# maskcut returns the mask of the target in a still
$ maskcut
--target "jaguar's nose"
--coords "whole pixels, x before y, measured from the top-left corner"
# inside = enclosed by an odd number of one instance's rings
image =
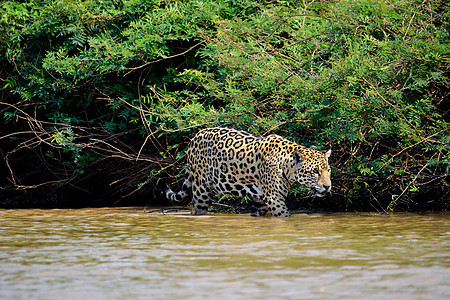
[[[329,185],[323,185],[323,186],[326,190],[327,193],[329,193],[331,189],[331,186]]]

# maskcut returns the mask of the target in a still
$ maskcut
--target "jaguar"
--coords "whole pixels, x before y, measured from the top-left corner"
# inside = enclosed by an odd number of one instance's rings
[[[187,160],[187,167],[183,183],[180,191],[175,192],[165,183],[160,178],[156,185],[156,190],[174,204],[191,195],[192,199],[192,214],[206,214],[214,196],[227,194],[239,197],[247,197],[253,200],[251,216],[261,216],[290,217],[291,215],[285,203],[291,185],[297,182],[310,188],[310,196],[323,197],[331,192],[330,168],[328,162],[332,150],[324,152],[308,148],[290,141],[278,135],[270,135],[266,137],[257,136],[238,129],[223,127],[215,127],[202,130],[196,134],[190,142],[186,152]]]

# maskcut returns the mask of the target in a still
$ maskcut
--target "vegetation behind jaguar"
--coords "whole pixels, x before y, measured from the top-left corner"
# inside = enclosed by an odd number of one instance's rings
[[[329,201],[302,199],[307,194],[300,188],[292,189],[287,201],[292,207],[322,210],[372,210],[387,211],[396,209],[443,210],[448,208],[450,188],[448,177],[450,167],[449,140],[449,1],[374,1],[370,0],[326,1],[289,1],[214,0],[194,1],[126,0],[122,1],[12,0],[0,3],[0,66],[1,104],[0,148],[2,156],[0,186],[3,205],[31,204],[34,198],[38,203],[86,205],[116,203],[120,205],[145,201],[158,177],[166,177],[173,183],[181,184],[186,160],[184,153],[190,138],[203,128],[226,125],[264,136],[276,133],[296,143],[317,149],[332,148],[333,196]]]

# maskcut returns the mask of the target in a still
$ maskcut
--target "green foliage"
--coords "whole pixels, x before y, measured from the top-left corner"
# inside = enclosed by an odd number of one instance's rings
[[[2,2],[0,24],[0,84],[9,104],[2,110],[5,123],[32,118],[47,133],[46,143],[70,153],[76,170],[90,164],[80,162],[84,156],[89,163],[108,155],[136,159],[141,155],[142,145],[118,149],[119,138],[165,140],[166,145],[149,151],[166,159],[181,160],[187,137],[204,127],[224,125],[245,129],[256,134],[278,133],[297,142],[322,148],[329,144],[343,156],[336,169],[351,176],[351,184],[342,184],[344,199],[362,197],[368,179],[393,177],[410,179],[424,165],[440,174],[449,172],[448,106],[443,99],[449,84],[449,6],[440,1],[409,1],[399,0],[384,2],[368,0],[316,1],[270,1],[230,0],[148,1],[139,0],[107,1],[32,0]],[[420,192],[421,178],[407,190],[414,193]],[[405,155],[413,156],[416,162],[405,165]],[[404,187],[391,193],[402,194]],[[125,154],[132,147],[134,155]],[[177,144],[172,150],[166,146]]]

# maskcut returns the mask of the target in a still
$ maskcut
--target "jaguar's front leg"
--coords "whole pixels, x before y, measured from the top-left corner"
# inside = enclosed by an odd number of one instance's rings
[[[291,214],[288,209],[285,203],[285,198],[275,194],[273,194],[268,197],[266,201],[265,201],[268,208],[268,211],[272,216],[277,217],[291,217]]]
[[[264,201],[259,198],[255,198],[252,200],[254,200],[252,205],[251,216],[255,216],[256,217],[261,216],[265,216],[268,212],[269,210],[267,206],[264,202]]]

